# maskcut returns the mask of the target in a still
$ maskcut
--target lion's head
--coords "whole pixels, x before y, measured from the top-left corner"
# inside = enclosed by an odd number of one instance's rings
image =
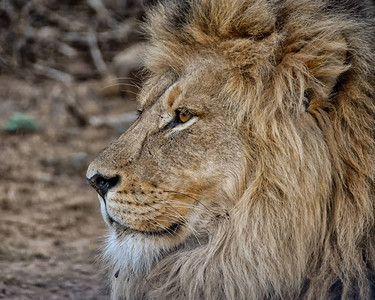
[[[316,298],[370,296],[374,276],[374,114],[374,45],[371,41],[371,27],[366,18],[371,12],[347,11],[320,1],[212,0],[171,1],[152,6],[148,13],[147,30],[150,42],[145,62],[150,75],[139,97],[141,111],[137,120],[121,137],[102,152],[90,165],[87,176],[99,195],[103,216],[110,229],[105,255],[109,261],[114,298],[191,299]]]

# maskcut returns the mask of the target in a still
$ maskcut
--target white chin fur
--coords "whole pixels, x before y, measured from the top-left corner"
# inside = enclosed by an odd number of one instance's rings
[[[155,238],[148,236],[144,236],[141,234],[133,233],[121,235],[121,238],[116,237],[116,232],[112,228],[107,239],[106,247],[104,253],[105,258],[109,260],[114,267],[114,268],[124,270],[137,274],[145,273],[149,272],[153,264],[157,262],[166,251],[158,242]]]
[[[99,196],[101,211],[104,221],[110,228],[106,243],[104,254],[105,259],[109,261],[111,265],[115,268],[138,274],[145,272],[149,272],[153,264],[157,262],[167,251],[163,244],[157,236],[145,235],[133,232],[120,234],[116,234],[116,225],[110,220],[106,210],[105,201]]]

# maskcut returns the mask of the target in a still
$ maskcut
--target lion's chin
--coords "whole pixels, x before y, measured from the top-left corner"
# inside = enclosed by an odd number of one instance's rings
[[[111,230],[108,236],[104,255],[105,257],[115,269],[136,274],[140,274],[149,272],[152,266],[160,260],[160,259],[168,250],[154,242],[152,238],[148,238],[141,234],[129,233],[118,234],[115,230]]]
[[[173,251],[181,246],[189,235],[186,231],[185,227],[181,225],[176,225],[175,234],[158,232],[156,233],[145,233],[130,229],[113,223],[110,229],[107,239],[104,254],[105,258],[114,269],[124,271],[125,273],[142,274],[148,273],[154,264],[161,260],[164,256]]]
[[[191,235],[187,227],[182,223],[175,223],[168,228],[162,231],[149,232],[136,230],[120,224],[111,218],[108,214],[105,207],[105,201],[99,196],[101,207],[101,212],[104,220],[109,228],[104,255],[105,259],[112,265],[114,269],[137,274],[141,274],[148,273],[151,269],[153,265],[157,263],[160,259],[183,244],[186,239]]]

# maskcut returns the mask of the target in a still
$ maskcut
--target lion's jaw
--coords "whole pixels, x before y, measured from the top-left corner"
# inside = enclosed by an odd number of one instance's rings
[[[103,255],[104,257],[114,269],[137,274],[148,272],[153,264],[159,259],[163,252],[163,244],[158,243],[158,239],[151,236],[148,237],[140,233],[132,232],[130,228],[126,228],[116,222],[109,216],[104,199],[98,195],[102,215],[104,220],[109,227],[109,230],[106,239],[105,247]]]
[[[133,273],[147,273],[154,263],[175,249],[183,247],[189,238],[188,246],[192,247],[192,243],[202,244],[220,218],[225,216],[240,192],[240,184],[237,175],[244,172],[245,161],[240,140],[233,132],[233,122],[227,114],[224,103],[213,103],[202,90],[202,85],[182,78],[177,79],[168,75],[155,83],[151,83],[142,96],[142,114],[129,130],[99,155],[90,166],[87,173],[89,179],[99,175],[105,178],[119,178],[115,185],[99,196],[103,217],[110,228],[105,255],[115,268],[127,270]],[[191,78],[207,77],[205,73],[210,71],[208,65],[197,71],[205,74],[189,77]],[[204,83],[210,86],[217,84],[218,75],[213,81]],[[188,117],[188,121],[177,119],[185,112]]]
[[[102,216],[109,228],[106,239],[103,257],[107,261],[114,271],[132,274],[146,274],[151,271],[152,266],[170,252],[182,247],[186,240],[191,234],[195,237],[190,241],[189,246],[193,243],[201,244],[205,242],[205,237],[204,233],[198,237],[195,227],[197,222],[191,220],[188,226],[179,226],[171,230],[174,231],[159,234],[142,232],[134,230],[128,227],[123,226],[116,222],[109,216],[104,199],[98,196],[100,203]]]

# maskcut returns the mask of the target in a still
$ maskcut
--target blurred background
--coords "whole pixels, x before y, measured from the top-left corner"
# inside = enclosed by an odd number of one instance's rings
[[[145,43],[139,25],[144,16],[141,0],[0,0],[0,299],[108,299],[107,284],[99,257],[106,227],[100,215],[98,198],[85,179],[85,172],[89,163],[101,149],[117,138],[135,120],[137,107],[135,96],[144,76],[140,68],[140,60]]]

